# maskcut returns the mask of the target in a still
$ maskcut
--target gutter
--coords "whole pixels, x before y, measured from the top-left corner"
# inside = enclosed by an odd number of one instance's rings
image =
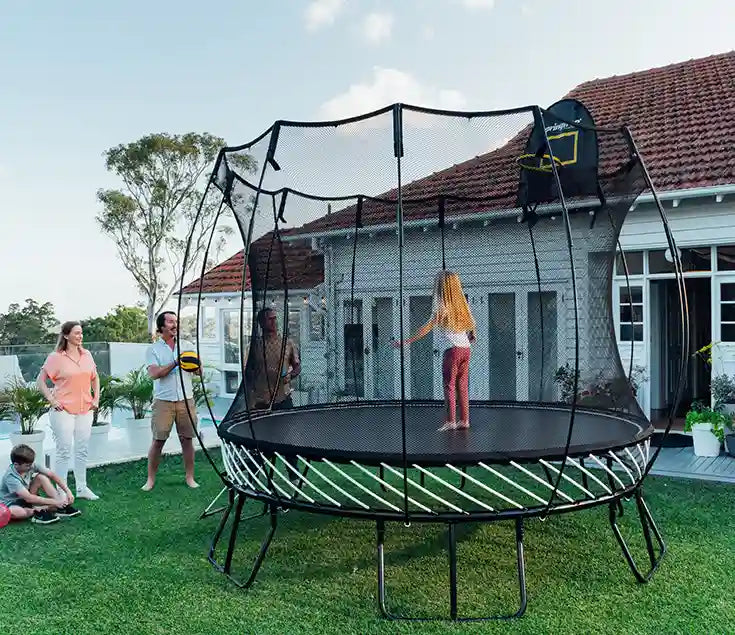
[[[673,201],[673,207],[677,208],[681,200],[714,196],[717,203],[722,202],[725,195],[735,194],[735,184],[677,190],[659,191],[658,196],[661,201]],[[444,221],[449,224],[456,223],[483,221],[485,227],[493,221],[516,217],[520,218],[518,207],[450,217]],[[282,237],[285,242],[289,242],[310,239],[349,236],[354,236],[354,227],[349,227],[332,230],[290,234]],[[421,228],[425,231],[437,224],[437,218],[425,218],[411,221],[404,221],[404,229]],[[376,225],[368,225],[361,229],[363,233],[371,234],[396,231],[395,223]],[[631,211],[635,210],[637,206],[654,202],[653,194],[649,193],[643,193],[631,204]],[[540,211],[546,215],[553,215],[562,211],[561,205],[557,203],[552,205],[546,205]],[[599,203],[596,199],[589,201],[581,201],[574,204],[573,209],[595,208]]]

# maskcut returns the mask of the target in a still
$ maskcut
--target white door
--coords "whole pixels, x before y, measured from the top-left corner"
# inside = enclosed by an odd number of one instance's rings
[[[662,401],[665,388],[659,383],[664,374],[658,366],[658,358],[650,359],[649,350],[659,350],[664,343],[665,334],[660,328],[648,329],[649,316],[652,312],[657,315],[663,312],[662,305],[663,299],[657,289],[653,286],[653,296],[649,295],[650,288],[642,281],[631,281],[629,285],[625,280],[613,282],[613,303],[614,321],[622,367],[627,375],[631,365],[631,356],[633,367],[638,366],[645,369],[646,381],[639,387],[638,400],[645,414],[650,417],[651,405],[651,395],[662,395],[656,399]],[[651,390],[652,377],[655,384]]]
[[[544,285],[539,296],[538,288],[531,286],[510,288],[496,287],[471,292],[471,307],[478,325],[477,342],[473,349],[470,382],[471,397],[477,399],[524,401],[550,401],[556,398],[553,376],[562,362],[564,346],[564,322],[561,318],[564,301],[562,285]]]
[[[735,276],[718,277],[714,290],[712,337],[714,344],[712,352],[712,376],[722,374],[735,375]]]
[[[367,370],[366,375],[366,398],[378,400],[391,400],[400,398],[400,375],[398,362],[399,358],[398,352],[393,346],[394,334],[398,332],[398,304],[396,299],[387,295],[376,294],[365,298],[366,306],[370,308],[371,320],[365,320],[365,345]]]
[[[337,333],[338,371],[342,379],[341,385],[342,395],[335,396],[356,397],[363,398],[365,394],[365,343],[364,310],[365,302],[362,296],[355,295],[353,303],[350,297],[343,298],[338,307],[337,324],[341,326],[341,332]]]

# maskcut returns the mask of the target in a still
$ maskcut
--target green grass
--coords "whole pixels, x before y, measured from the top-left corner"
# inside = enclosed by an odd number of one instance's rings
[[[93,470],[89,481],[103,498],[95,503],[80,501],[84,515],[45,527],[20,522],[0,530],[0,632],[65,634],[134,633],[294,633],[735,633],[735,487],[682,480],[650,479],[645,493],[666,540],[670,551],[650,585],[638,585],[627,568],[607,522],[606,507],[527,523],[526,551],[529,606],[525,617],[506,624],[390,623],[377,616],[374,523],[291,512],[280,517],[279,527],[256,584],[250,591],[239,591],[207,563],[206,552],[218,518],[198,519],[199,513],[219,490],[218,478],[199,456],[198,462],[199,491],[184,487],[180,456],[164,458],[156,489],[148,494],[139,491],[146,469],[142,462]],[[408,609],[425,613],[448,612],[447,567],[445,548],[446,531],[443,527],[390,524],[386,536],[389,603],[395,610]],[[459,611],[464,614],[489,614],[513,607],[517,601],[512,523],[465,525],[459,529]],[[266,518],[243,525],[235,565],[244,574],[267,527]],[[639,557],[643,557],[641,532],[633,524],[634,505],[629,503],[622,524]]]

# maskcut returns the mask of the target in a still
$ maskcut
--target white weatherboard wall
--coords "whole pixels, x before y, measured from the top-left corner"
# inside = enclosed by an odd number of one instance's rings
[[[474,346],[470,374],[472,398],[486,398],[488,389],[487,304],[488,293],[522,289],[524,294],[537,292],[536,272],[527,224],[518,224],[514,218],[495,222],[485,227],[480,223],[470,223],[453,228],[448,224],[445,230],[445,248],[447,268],[459,273],[478,325],[478,345]],[[557,365],[574,360],[574,309],[566,234],[561,218],[544,220],[533,228],[543,291],[557,291],[558,332]],[[384,232],[371,235],[368,227],[360,231],[355,267],[355,298],[397,297],[399,267],[397,238],[394,233]],[[589,275],[597,262],[588,262],[587,253],[597,243],[603,260],[611,258],[608,245],[600,241],[602,235],[609,239],[609,221],[600,217],[594,228],[590,228],[590,216],[583,212],[572,217],[573,239],[580,248],[575,251],[575,270],[580,299],[580,342],[588,340],[589,317],[596,309],[595,298],[605,298],[608,289],[598,290]],[[440,231],[435,227],[426,231],[411,229],[405,232],[404,271],[403,282],[406,295],[431,296],[434,276],[442,267]],[[329,240],[330,257],[324,259],[333,263],[327,279],[335,286],[336,306],[330,308],[331,336],[337,347],[336,371],[344,367],[344,343],[338,325],[344,323],[343,306],[351,298],[352,241],[343,237]],[[519,295],[516,304],[518,313],[516,329],[519,350],[528,345],[527,310],[524,319],[523,310],[527,295]],[[598,310],[594,318],[608,320],[609,328],[601,342],[610,345],[609,335],[612,328],[609,314],[601,318]],[[394,336],[398,337],[398,309],[394,307]],[[588,350],[581,350],[580,365],[587,363]],[[442,386],[435,381],[434,395],[440,399]],[[529,374],[521,359],[517,373]],[[404,324],[410,324],[408,310],[404,307]],[[523,389],[519,387],[519,398],[528,398],[528,391],[523,395]],[[370,315],[363,314],[363,324],[370,323]]]
[[[735,244],[735,199],[731,196],[718,198],[713,194],[699,198],[682,200],[676,208],[671,200],[664,201],[664,208],[677,246],[681,248],[714,246]],[[667,249],[668,245],[658,209],[651,204],[637,206],[627,217],[621,232],[621,246],[626,251],[639,251]],[[667,345],[657,331],[653,317],[661,310],[650,283],[652,279],[670,277],[665,275],[651,276],[631,276],[630,284],[642,286],[643,296],[644,340],[633,345],[633,363],[655,371],[655,363],[652,367],[651,353],[659,347]],[[735,342],[720,342],[719,303],[719,284],[735,282],[735,272],[707,273],[685,274],[686,277],[710,277],[712,286],[712,340],[718,342],[713,349],[713,374],[725,373],[735,375]],[[660,406],[656,395],[661,377],[649,377],[643,388],[641,398],[646,412]],[[631,342],[619,342],[620,356],[626,369],[631,356]],[[696,310],[696,306],[690,306],[690,313]],[[717,260],[713,256],[712,263],[713,268]],[[618,279],[618,286],[626,283]]]

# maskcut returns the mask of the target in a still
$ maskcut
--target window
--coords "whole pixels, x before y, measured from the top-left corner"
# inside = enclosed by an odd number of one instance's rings
[[[179,315],[179,320],[178,329],[180,338],[194,342],[197,339],[196,334],[196,306],[192,305],[184,306]]]
[[[206,340],[215,340],[217,333],[217,308],[213,306],[201,306],[200,310],[201,330],[200,328],[201,339]]]
[[[643,341],[643,290],[642,286],[622,286],[619,291],[619,305],[620,341]]]
[[[687,272],[698,271],[711,271],[711,252],[710,247],[702,247],[700,248],[689,248],[680,250],[681,253],[680,258],[683,271]],[[669,249],[665,250],[653,250],[649,252],[649,273],[653,274],[670,273],[674,273],[675,269],[673,259]]]
[[[723,246],[717,247],[717,269],[720,271],[731,271],[735,270],[735,245],[731,245],[727,246]]]
[[[625,263],[628,269],[628,275],[643,275],[643,251],[624,251],[625,259]],[[623,264],[623,259],[620,253],[616,253],[616,265],[615,267],[616,275],[625,276],[625,268]]]
[[[223,331],[223,359],[225,364],[240,364],[240,313],[239,309],[229,309],[222,311]]]
[[[720,286],[720,310],[721,332],[721,340],[725,342],[735,342],[735,283],[722,283]]]
[[[323,341],[325,337],[325,316],[323,312],[315,310],[312,306],[308,308],[309,316],[309,323],[310,341]]]
[[[224,371],[224,386],[226,394],[236,394],[239,387],[240,381],[240,373],[236,371]]]

